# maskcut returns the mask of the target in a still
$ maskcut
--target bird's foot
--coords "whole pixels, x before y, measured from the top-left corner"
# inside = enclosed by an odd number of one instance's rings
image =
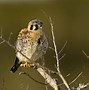
[[[30,67],[34,69],[37,69],[38,65],[37,67],[37,64],[25,62],[26,63],[23,63],[19,66],[23,67],[28,68]]]
[[[30,66],[26,61],[23,65],[22,63],[21,66],[26,68],[30,67]]]
[[[37,65],[35,64],[30,64],[30,67],[34,68],[32,69],[37,69]]]

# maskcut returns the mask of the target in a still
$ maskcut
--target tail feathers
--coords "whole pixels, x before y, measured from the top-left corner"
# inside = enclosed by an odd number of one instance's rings
[[[15,73],[15,72],[19,67],[21,63],[19,61],[17,57],[16,58],[15,63],[11,69],[10,71],[14,73]]]
[[[14,65],[11,69],[10,71],[14,73],[15,73],[15,71],[19,68]]]

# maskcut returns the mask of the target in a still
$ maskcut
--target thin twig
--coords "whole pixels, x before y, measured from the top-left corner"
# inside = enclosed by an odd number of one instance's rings
[[[53,24],[51,18],[52,17],[49,17],[51,28],[52,35],[54,47],[55,52],[56,56],[57,64],[58,72],[59,70],[59,60],[58,56],[57,49],[55,41],[55,38],[53,30]]]
[[[85,83],[79,83],[78,87],[73,87],[70,89],[75,90],[82,90],[87,87],[89,86],[89,83],[83,84]]]
[[[0,42],[0,44],[2,44],[6,41],[2,40],[4,41]]]
[[[70,85],[76,81],[83,73],[84,72],[82,72],[78,74],[77,77],[72,80],[69,84]]]
[[[67,77],[71,76],[70,75],[70,73],[65,76]]]
[[[16,46],[14,46],[8,41],[3,38],[2,33],[0,37],[0,38],[2,41],[0,44],[4,43],[4,42],[14,49],[15,50],[16,50],[15,47]]]
[[[59,64],[59,59],[57,49],[55,41],[54,31],[52,30],[54,30],[53,25],[53,23],[51,17],[49,17],[49,21],[51,26],[51,30],[53,41],[55,52],[57,63],[57,68],[58,74],[62,80],[64,84],[68,90],[71,90],[69,86],[63,76],[60,71]]]
[[[82,50],[83,54],[87,57],[88,60],[89,56],[85,53],[85,51]]]
[[[48,48],[52,50],[55,51],[54,48],[50,47]]]
[[[64,58],[66,54],[63,54],[65,55],[61,55],[63,56],[59,58],[59,61]]]
[[[61,49],[58,53],[59,54],[62,52],[67,44],[68,41],[67,40]]]
[[[13,33],[11,32],[8,39],[8,42],[10,42],[11,36]]]

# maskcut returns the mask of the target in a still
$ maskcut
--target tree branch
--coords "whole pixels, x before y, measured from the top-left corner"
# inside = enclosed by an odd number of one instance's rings
[[[60,88],[59,88],[55,79],[52,79],[52,77],[46,73],[44,69],[40,68],[38,68],[37,71],[43,76],[47,83],[50,83],[48,84],[56,90],[60,90]]]
[[[84,72],[82,72],[78,74],[76,78],[75,78],[68,84],[70,85],[76,81],[82,74]]]
[[[89,58],[89,57],[86,53],[86,52],[82,50],[82,52],[87,58],[88,60]]]
[[[57,68],[58,74],[62,80],[64,84],[68,90],[71,90],[68,84],[61,73],[59,66],[59,59],[57,49],[55,41],[54,31],[52,30],[54,30],[53,25],[53,23],[51,17],[49,17],[50,27],[51,25],[51,30],[53,41],[54,47],[56,58],[57,64]]]
[[[44,68],[40,65],[36,63],[31,61],[31,64],[33,64],[37,66],[37,70],[43,77],[50,86],[54,88],[54,90],[60,90],[59,86],[57,84],[56,80],[54,79],[49,75],[47,73],[45,70],[46,69],[42,69]],[[1,34],[0,38],[2,41],[2,43],[0,43],[0,44],[4,43],[5,43],[11,47],[15,50],[16,50],[21,54],[22,54],[26,59],[31,60],[26,56],[20,51],[15,48],[16,47],[9,43],[11,42],[9,42],[10,38],[8,41],[3,38],[2,33]],[[32,79],[30,76],[28,75],[30,74],[28,74],[24,72],[19,74],[24,74],[28,76],[30,77],[28,78],[31,78]],[[36,81],[37,80],[35,80],[35,81]],[[34,79],[33,79],[33,80],[34,80]]]

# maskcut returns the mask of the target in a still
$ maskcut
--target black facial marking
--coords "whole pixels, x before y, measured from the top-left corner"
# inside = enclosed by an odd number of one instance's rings
[[[33,30],[33,25],[31,25],[30,30]]]
[[[38,25],[35,25],[36,29],[35,27],[35,30],[38,30]]]

